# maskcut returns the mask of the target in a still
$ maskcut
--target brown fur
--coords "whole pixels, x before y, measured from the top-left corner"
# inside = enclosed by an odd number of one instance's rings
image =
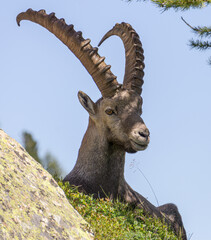
[[[182,232],[184,240],[186,239],[185,230],[179,213],[176,206],[172,204],[165,205],[158,208],[154,206],[142,196],[133,190],[126,182],[124,176],[125,152],[133,153],[139,150],[144,150],[147,146],[149,142],[149,132],[140,116],[141,112],[141,104],[142,100],[140,96],[132,90],[121,90],[112,98],[100,99],[95,105],[87,95],[83,93],[79,93],[79,99],[90,115],[88,128],[84,136],[79,152],[77,161],[72,171],[65,177],[64,181],[68,181],[72,185],[80,186],[80,189],[86,193],[92,194],[96,197],[104,197],[108,196],[112,198],[118,198],[133,205],[141,207],[146,213],[156,217],[164,217],[166,222],[170,224],[178,235]],[[144,146],[137,150],[131,141],[132,139]],[[105,114],[108,108],[115,112],[111,115]]]
[[[39,24],[49,30],[69,48],[81,62],[90,74],[101,92],[103,98],[94,103],[85,93],[79,91],[78,96],[82,106],[89,112],[89,124],[80,148],[77,161],[72,171],[65,177],[64,181],[69,181],[71,185],[79,186],[82,191],[92,194],[96,197],[104,197],[109,196],[113,198],[119,197],[120,199],[143,209],[145,213],[155,217],[163,217],[167,223],[171,225],[173,229],[178,236],[182,233],[182,240],[187,240],[181,217],[176,206],[172,204],[167,204],[157,208],[130,187],[124,178],[125,152],[134,153],[146,149],[149,142],[149,131],[140,116],[142,112],[142,99],[140,96],[142,90],[144,71],[144,58],[142,45],[138,35],[132,27],[126,23],[117,24],[101,39],[100,44],[106,39],[113,35],[119,36],[122,40],[124,45],[126,60],[124,81],[122,86],[117,82],[116,77],[110,70],[111,65],[106,65],[103,58],[98,54],[97,49],[92,47],[89,39],[84,39],[80,31],[76,32],[72,25],[67,25],[63,19],[57,19],[54,13],[48,15],[44,10],[36,11],[30,9],[17,15],[17,22],[19,26],[21,20],[29,20]]]

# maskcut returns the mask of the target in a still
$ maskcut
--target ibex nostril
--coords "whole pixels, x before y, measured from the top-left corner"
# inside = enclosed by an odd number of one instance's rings
[[[149,134],[144,132],[138,132],[140,136],[147,139],[149,136]]]

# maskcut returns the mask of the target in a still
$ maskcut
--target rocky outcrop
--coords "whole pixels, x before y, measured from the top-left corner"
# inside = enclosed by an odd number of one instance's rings
[[[19,144],[0,129],[0,238],[5,240],[14,239],[22,240],[29,239],[31,240],[36,239],[56,239],[60,240],[65,239],[93,239],[93,234],[89,232],[89,226],[69,203],[63,191],[48,172],[42,168],[42,166],[33,159]]]

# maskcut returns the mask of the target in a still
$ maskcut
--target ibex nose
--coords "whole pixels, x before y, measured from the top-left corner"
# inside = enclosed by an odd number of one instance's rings
[[[148,145],[150,133],[148,129],[149,128],[144,127],[146,126],[140,126],[142,127],[138,126],[140,127],[136,128],[132,131],[132,139],[136,141],[138,144],[138,142],[147,143]]]
[[[150,133],[148,129],[146,127],[146,129],[139,131],[138,132],[138,133],[141,137],[146,139],[147,141],[150,135]]]
[[[146,126],[142,124],[141,126],[137,126],[131,131],[130,140],[132,147],[135,151],[145,150],[148,145],[150,140],[149,135],[150,137],[150,133],[149,131],[146,127]]]

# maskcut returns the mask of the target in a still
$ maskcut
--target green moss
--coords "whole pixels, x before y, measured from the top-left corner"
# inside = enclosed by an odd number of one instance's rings
[[[142,210],[137,208],[133,209],[127,204],[117,201],[113,201],[109,199],[95,199],[91,196],[78,192],[77,187],[70,187],[68,183],[63,183],[59,181],[59,185],[64,191],[68,199],[73,206],[82,216],[90,225],[95,235],[95,239],[102,240],[109,239],[138,239],[151,240],[149,239],[158,240],[179,240],[170,229],[159,219],[148,217],[144,215]]]
[[[14,140],[1,130],[0,131],[0,185],[1,189],[0,194],[0,239],[25,239],[29,240],[40,239],[81,239],[93,239],[93,235],[88,232],[83,230],[82,227],[87,224],[69,203],[66,198],[62,190],[57,184],[50,174],[42,168],[42,166],[29,156],[29,154]]]

